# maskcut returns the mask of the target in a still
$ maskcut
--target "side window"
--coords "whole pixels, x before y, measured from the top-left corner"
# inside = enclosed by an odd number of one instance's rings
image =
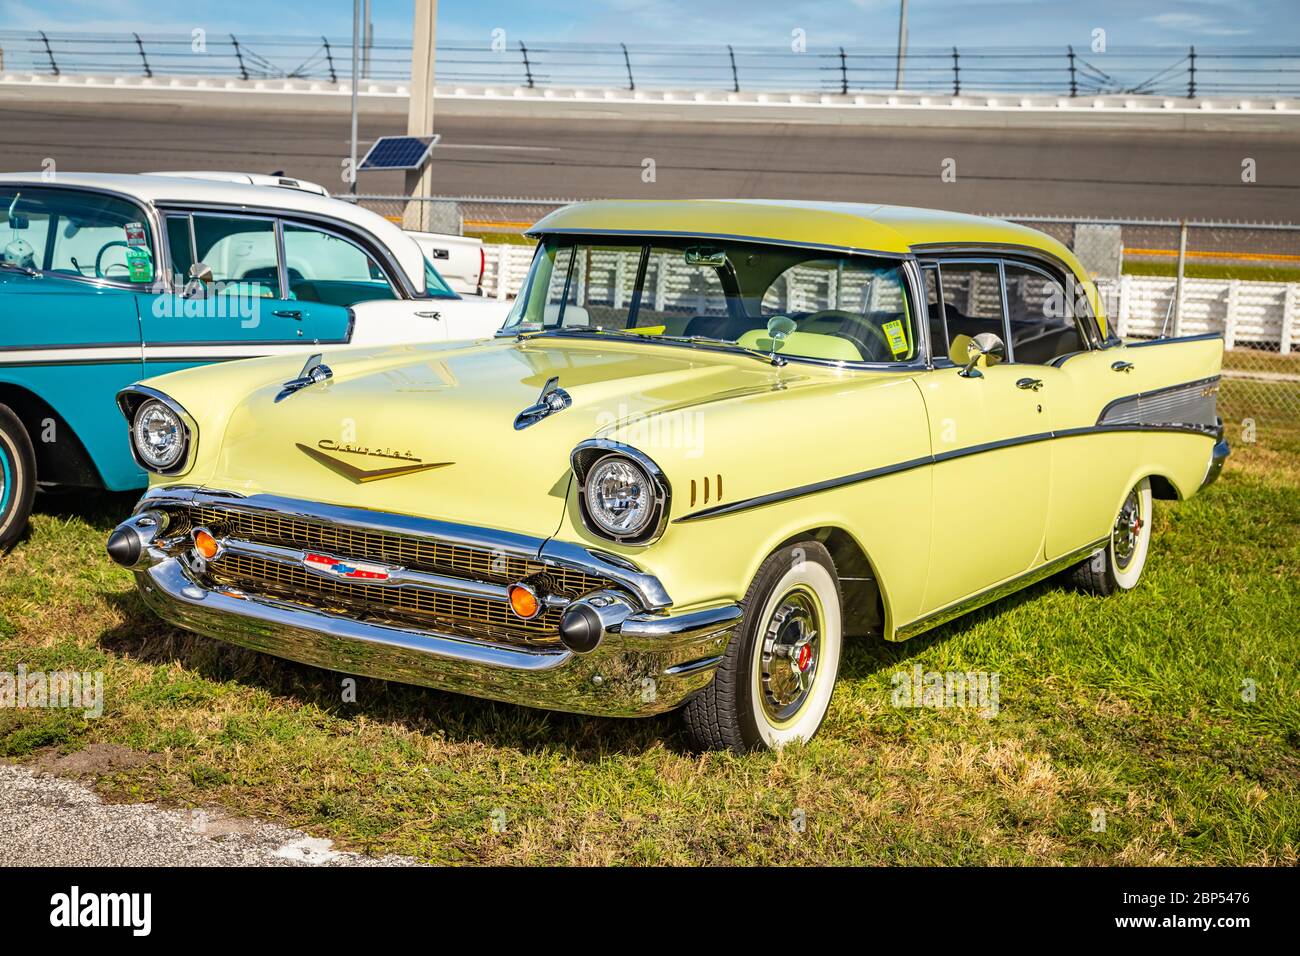
[[[991,332],[1001,339],[1005,338],[999,266],[992,262],[945,262],[939,264],[939,285],[946,339],[949,345],[949,358],[964,365],[967,341],[980,333]]]
[[[229,217],[195,213],[193,217],[194,242],[197,259],[211,268],[214,281],[221,284],[225,293],[264,298],[281,298],[274,221],[255,217]]]
[[[1039,269],[1007,261],[1004,266],[1011,339],[1009,359],[1017,363],[1047,364],[1062,356],[1083,350],[1085,346],[1071,311],[1068,299],[1060,282]]]
[[[140,209],[123,199],[87,191],[18,186],[0,188],[0,253],[5,261],[19,266],[80,277],[126,283],[148,283],[154,281],[153,238],[149,221]]]
[[[284,254],[290,294],[285,297],[345,307],[360,302],[397,297],[384,272],[375,260],[355,242],[336,234],[304,225],[285,222],[283,226]]]

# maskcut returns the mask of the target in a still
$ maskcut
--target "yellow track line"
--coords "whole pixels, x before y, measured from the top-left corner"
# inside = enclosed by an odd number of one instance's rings
[[[1300,262],[1300,255],[1243,253],[1199,251],[1186,251],[1186,258],[1195,258],[1252,261],[1275,261]],[[1178,253],[1176,250],[1134,248],[1125,247],[1123,251],[1127,254],[1147,256],[1177,257]]]

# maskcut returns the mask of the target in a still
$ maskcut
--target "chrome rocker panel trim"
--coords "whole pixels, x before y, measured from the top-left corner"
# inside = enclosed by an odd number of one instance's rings
[[[134,572],[145,605],[166,621],[203,635],[312,666],[534,707],[601,716],[648,716],[675,708],[709,683],[730,639],[743,621],[741,608],[734,604],[670,616],[642,612],[629,618],[591,653],[581,655],[564,648],[509,647],[437,633],[368,623],[285,602],[206,588],[190,575],[180,559],[153,552],[157,562]]]
[[[629,590],[644,610],[663,610],[672,604],[671,599],[657,578],[638,569],[628,562],[574,544],[520,534],[386,512],[332,505],[266,494],[244,496],[236,493],[211,491],[192,486],[171,486],[151,488],[139,501],[134,513],[170,506],[205,505],[275,513],[279,515],[327,522],[365,530],[416,537],[428,537],[451,543],[486,549],[555,566],[575,568],[612,581]]]
[[[1094,554],[1110,541],[1109,535],[1095,542],[1060,556],[1019,576],[967,597],[896,629],[891,640],[902,641],[939,626],[978,608],[998,600],[1070,567]]]

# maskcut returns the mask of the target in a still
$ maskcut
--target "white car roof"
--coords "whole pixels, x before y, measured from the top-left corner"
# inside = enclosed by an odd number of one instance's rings
[[[158,175],[59,172],[51,183],[40,173],[0,173],[0,185],[65,186],[100,190],[125,195],[146,204],[171,203],[209,203],[321,215],[339,220],[368,233],[389,250],[418,294],[426,292],[424,253],[414,239],[393,223],[373,212],[350,203],[298,189]]]
[[[316,183],[282,175],[220,171],[151,171],[144,175],[219,181],[256,185],[298,189],[316,193],[323,196],[329,196],[328,190]]]

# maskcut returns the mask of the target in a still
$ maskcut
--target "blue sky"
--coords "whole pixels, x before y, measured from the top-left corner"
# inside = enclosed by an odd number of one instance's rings
[[[813,0],[793,3],[768,0],[597,0],[560,4],[521,0],[444,0],[439,6],[440,38],[488,44],[493,29],[504,29],[509,40],[556,40],[643,43],[706,42],[786,46],[793,28],[805,30],[809,45],[893,45],[897,28],[898,0]],[[1028,0],[910,0],[909,41],[916,46],[1089,45],[1094,28],[1105,29],[1109,47],[1178,45],[1231,46],[1300,45],[1300,0],[1169,0],[1162,2]],[[149,0],[0,0],[0,29],[124,32],[189,32],[197,26],[212,32],[347,36],[351,28],[350,0],[196,0],[168,5]],[[412,0],[372,0],[376,37],[396,40],[410,36]]]

